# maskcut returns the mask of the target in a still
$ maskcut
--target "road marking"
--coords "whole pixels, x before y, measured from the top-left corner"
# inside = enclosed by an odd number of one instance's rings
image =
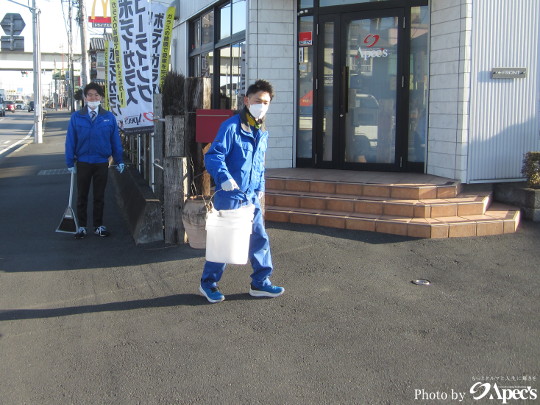
[[[34,127],[32,127],[32,128],[26,136],[22,139],[16,142],[5,148],[0,150],[0,155],[12,148],[16,146],[25,141],[32,136]],[[16,150],[18,151],[28,145],[29,144],[24,144],[26,145],[23,145],[19,148]]]
[[[53,175],[66,174],[70,174],[68,168],[63,168],[59,169],[56,169],[40,170],[37,175]]]

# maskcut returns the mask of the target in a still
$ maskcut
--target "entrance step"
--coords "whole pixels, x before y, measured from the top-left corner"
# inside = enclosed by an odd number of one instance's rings
[[[265,219],[270,221],[306,224],[345,229],[368,231],[423,238],[439,238],[492,235],[516,232],[520,218],[519,209],[505,205],[492,203],[492,196],[490,192],[461,192],[461,184],[456,181],[449,181],[439,184],[399,184],[344,182],[336,180],[319,180],[276,177],[267,176],[265,203],[266,208]]]

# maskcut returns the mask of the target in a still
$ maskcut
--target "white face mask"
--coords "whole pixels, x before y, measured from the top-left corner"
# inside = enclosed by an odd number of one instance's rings
[[[89,108],[94,109],[98,108],[100,105],[100,101],[88,101],[87,104]]]
[[[262,119],[265,115],[268,110],[269,106],[268,104],[253,104],[248,107],[249,111],[254,118],[258,120]]]

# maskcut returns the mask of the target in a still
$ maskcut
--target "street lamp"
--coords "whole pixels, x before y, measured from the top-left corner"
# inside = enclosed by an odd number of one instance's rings
[[[33,54],[34,94],[34,103],[35,107],[34,114],[34,143],[43,143],[42,134],[42,100],[41,77],[41,62],[40,39],[40,15],[41,11],[36,7],[36,0],[32,0],[32,7],[19,3],[13,0],[7,0],[11,2],[31,10],[33,23],[32,25],[33,31]]]

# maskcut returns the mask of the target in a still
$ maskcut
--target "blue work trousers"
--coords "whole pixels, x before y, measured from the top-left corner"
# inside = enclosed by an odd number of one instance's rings
[[[248,257],[251,263],[253,269],[251,285],[256,288],[271,284],[269,278],[273,270],[270,249],[269,239],[264,226],[263,217],[258,197],[252,194],[249,199],[255,205],[253,225],[253,229],[250,238],[250,243]],[[226,263],[218,263],[206,261],[201,279],[201,285],[206,288],[216,287],[222,276],[226,266]],[[224,208],[223,206],[225,202],[221,200],[218,196],[221,192],[216,194],[214,204],[215,209],[231,209],[236,207]]]

